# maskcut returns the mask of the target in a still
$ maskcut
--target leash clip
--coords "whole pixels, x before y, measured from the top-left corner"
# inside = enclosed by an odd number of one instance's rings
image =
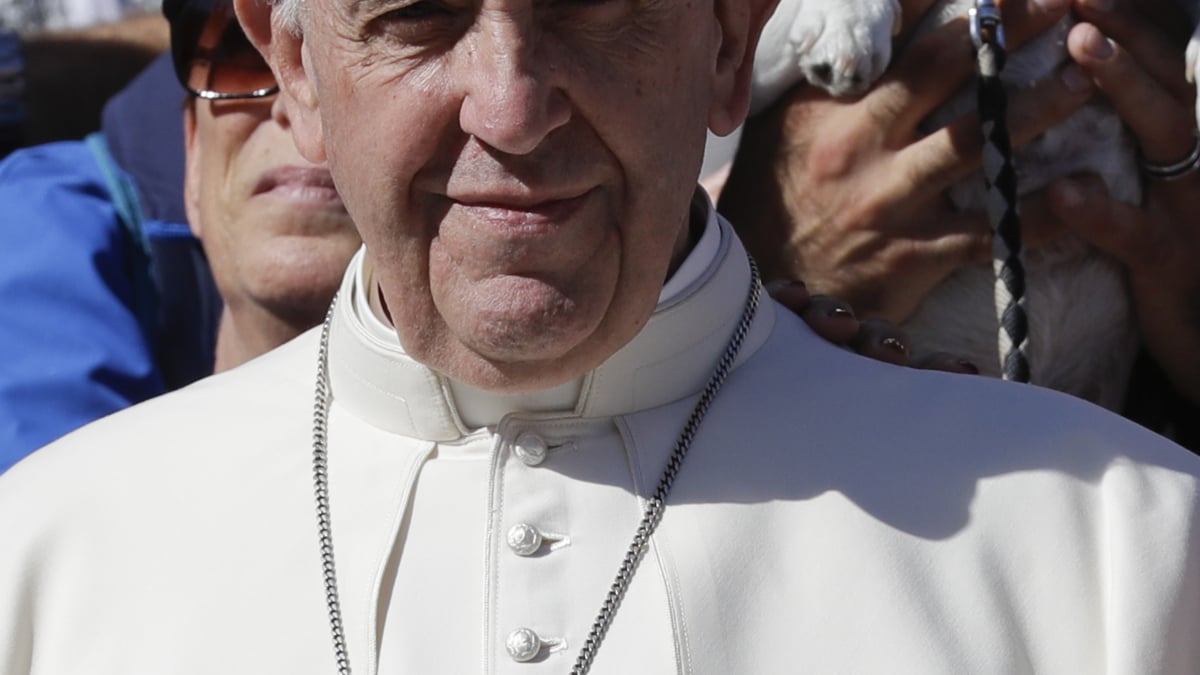
[[[971,38],[976,49],[980,49],[986,44],[997,46],[1002,50],[1006,49],[1006,41],[1000,12],[994,0],[976,0],[975,6],[969,10],[970,32]]]

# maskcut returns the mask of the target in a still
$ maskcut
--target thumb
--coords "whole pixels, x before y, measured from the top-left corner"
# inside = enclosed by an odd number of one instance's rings
[[[1048,206],[1069,230],[1128,266],[1133,267],[1149,256],[1150,224],[1143,210],[1115,200],[1111,197],[1103,180],[1094,175],[1077,175],[1056,180],[1047,189]]]

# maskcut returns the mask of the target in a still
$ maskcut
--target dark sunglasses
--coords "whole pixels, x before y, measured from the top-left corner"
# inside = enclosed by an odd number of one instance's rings
[[[279,88],[269,67],[246,37],[235,16],[231,0],[166,0],[163,11],[171,25],[171,51],[176,76],[185,89],[194,96],[211,100],[261,98],[277,93]]]

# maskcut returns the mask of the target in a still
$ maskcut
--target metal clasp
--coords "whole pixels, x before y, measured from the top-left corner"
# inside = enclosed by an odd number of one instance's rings
[[[979,49],[986,43],[997,44],[1001,50],[1006,49],[1006,41],[1000,11],[993,0],[976,0],[975,6],[969,10],[970,34],[975,47]]]

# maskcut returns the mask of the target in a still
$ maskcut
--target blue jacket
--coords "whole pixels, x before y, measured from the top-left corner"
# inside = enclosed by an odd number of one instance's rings
[[[41,446],[90,421],[211,373],[221,303],[199,246],[188,229],[182,205],[183,159],[180,88],[171,74],[169,61],[162,57],[105,108],[102,132],[84,141],[57,143],[16,151],[0,165],[0,355],[0,472]]]

